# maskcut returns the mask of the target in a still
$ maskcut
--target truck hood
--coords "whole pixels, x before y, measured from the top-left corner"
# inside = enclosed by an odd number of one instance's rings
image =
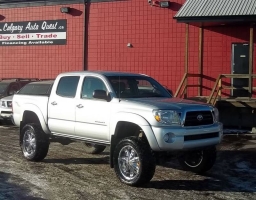
[[[127,99],[126,98],[127,102],[132,103],[148,106],[152,106],[158,109],[171,109],[175,110],[190,109],[209,109],[210,105],[202,102],[200,102],[189,100],[178,98],[135,98],[133,99]]]
[[[12,101],[13,97],[13,95],[9,96],[8,96],[1,99],[3,101]]]

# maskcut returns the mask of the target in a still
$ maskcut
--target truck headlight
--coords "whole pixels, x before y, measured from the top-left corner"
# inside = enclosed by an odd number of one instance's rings
[[[176,111],[168,110],[154,110],[153,113],[154,117],[156,120],[157,121],[163,124],[170,125],[180,125],[181,123],[180,117],[178,113]]]
[[[5,107],[5,102],[0,100],[0,105],[1,107]]]
[[[214,107],[213,114],[214,112],[215,122],[217,122],[219,121],[219,113],[218,109]]]

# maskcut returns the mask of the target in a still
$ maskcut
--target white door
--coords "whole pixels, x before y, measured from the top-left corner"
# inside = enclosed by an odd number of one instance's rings
[[[104,100],[97,99],[93,98],[93,90],[103,90],[107,91],[107,88],[105,84],[102,79],[95,77],[89,76],[85,77],[82,85],[82,89],[80,97],[77,101],[76,114],[76,119],[75,132],[76,136],[84,137],[90,139],[100,141],[109,141],[109,127],[111,108],[111,103]]]
[[[76,100],[75,98],[78,84],[80,76],[65,76],[60,78],[57,88],[52,88],[54,89],[52,90],[57,92],[52,92],[50,96],[48,110],[48,114],[49,122],[48,120],[49,129],[50,129],[52,133],[63,134],[74,135],[75,121]]]

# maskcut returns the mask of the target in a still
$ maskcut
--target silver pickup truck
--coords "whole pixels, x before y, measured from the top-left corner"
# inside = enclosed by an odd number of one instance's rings
[[[49,93],[44,95],[27,95],[22,92],[14,95],[13,102],[13,118],[16,125],[20,127],[20,143],[23,154],[26,159],[32,161],[39,161],[46,158],[50,142],[56,141],[63,144],[77,140],[84,141],[86,152],[94,154],[101,153],[106,146],[110,146],[110,165],[115,171],[118,178],[124,183],[130,185],[139,185],[150,181],[154,175],[158,157],[167,153],[175,153],[183,168],[198,173],[206,172],[213,166],[216,158],[216,150],[215,146],[221,142],[223,132],[222,125],[218,120],[219,116],[218,110],[210,105],[181,99],[173,98],[166,88],[161,85],[155,80],[147,75],[116,72],[97,72],[81,71],[75,72],[63,73],[57,76]],[[22,88],[31,87],[32,83]]]

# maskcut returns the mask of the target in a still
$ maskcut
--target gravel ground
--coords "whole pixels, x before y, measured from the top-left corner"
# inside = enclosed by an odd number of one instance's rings
[[[151,182],[144,186],[136,188],[127,186],[119,182],[115,175],[114,170],[109,167],[109,157],[108,149],[100,155],[88,155],[83,152],[83,143],[73,143],[66,146],[56,143],[52,143],[47,157],[42,162],[36,163],[26,161],[22,156],[18,143],[18,129],[10,126],[0,126],[0,199],[52,199],[56,200],[71,199],[160,199],[170,199],[181,200],[188,199],[203,200],[207,199],[228,200],[236,199],[243,200],[256,199],[256,137],[249,136],[225,136],[222,144],[218,146],[218,158],[215,165],[208,173],[203,176],[188,172],[182,171],[175,160],[168,161],[157,167],[155,175]]]

